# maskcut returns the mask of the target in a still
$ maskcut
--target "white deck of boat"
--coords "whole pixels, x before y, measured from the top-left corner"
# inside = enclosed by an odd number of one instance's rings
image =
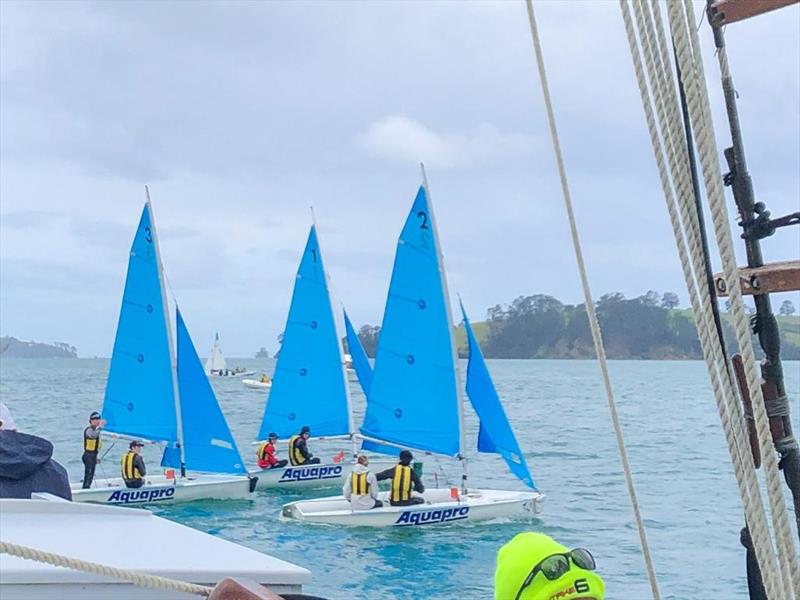
[[[226,576],[246,578],[266,585],[277,592],[300,591],[302,585],[310,582],[311,574],[307,569],[156,516],[145,510],[67,502],[2,499],[0,503],[0,540],[113,566],[211,586]],[[115,584],[115,597],[138,597],[127,584],[85,573],[4,555],[0,561],[0,598],[13,598],[9,593],[15,590],[14,597],[99,597],[89,591],[108,593],[109,584]],[[51,595],[55,587],[63,590],[73,586],[84,590],[75,596]],[[154,590],[143,590],[145,597],[153,597]],[[183,597],[170,594],[163,597]]]

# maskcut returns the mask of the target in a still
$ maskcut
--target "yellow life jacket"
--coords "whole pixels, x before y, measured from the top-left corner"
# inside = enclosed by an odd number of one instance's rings
[[[306,463],[306,459],[300,451],[296,446],[296,442],[302,437],[298,435],[294,435],[290,437],[289,444],[289,459],[292,466],[299,466]]]
[[[142,479],[140,471],[134,464],[134,460],[136,456],[135,452],[130,451],[123,456],[121,462],[121,470],[122,478],[126,481],[138,481]]]
[[[411,467],[399,464],[395,467],[395,471],[391,481],[390,502],[408,501],[411,495],[412,487]]]
[[[353,472],[351,475],[351,488],[352,494],[360,496],[368,495],[369,491],[369,484],[367,480],[368,472],[357,473]]]
[[[257,458],[260,460],[265,460],[266,458],[266,449],[268,442],[262,442],[259,446],[257,450]]]
[[[99,451],[100,447],[100,438],[92,438],[88,437],[87,433],[92,427],[87,427],[84,431],[84,452],[91,452],[95,453]]]

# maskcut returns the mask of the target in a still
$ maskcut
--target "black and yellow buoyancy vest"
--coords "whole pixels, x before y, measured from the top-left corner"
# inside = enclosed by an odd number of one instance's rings
[[[290,437],[289,444],[289,459],[292,466],[299,466],[306,463],[306,459],[297,447],[296,442],[302,437],[299,435],[294,435]]]
[[[408,501],[411,495],[412,483],[411,467],[399,464],[396,465],[394,474],[391,481],[390,500],[392,502]]]
[[[83,436],[84,440],[84,452],[97,453],[100,448],[100,438],[90,438],[87,434],[91,427],[85,428]]]
[[[367,480],[368,475],[368,471],[357,473],[353,472],[351,475],[351,488],[352,494],[359,496],[365,496],[369,494],[369,484]]]
[[[257,450],[257,458],[262,461],[266,460],[266,449],[269,442],[262,442],[259,446]]]
[[[121,464],[121,470],[122,478],[126,481],[138,481],[142,480],[142,476],[139,470],[134,463],[136,455],[133,451],[129,451],[122,457]]]

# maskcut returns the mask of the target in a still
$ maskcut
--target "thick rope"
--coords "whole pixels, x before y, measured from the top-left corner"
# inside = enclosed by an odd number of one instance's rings
[[[700,339],[718,406],[758,559],[769,597],[782,599],[791,597],[791,586],[787,576],[792,567],[780,533],[778,543],[782,569],[778,572],[772,543],[747,438],[746,426],[728,363],[717,335],[710,304],[712,298],[704,272],[702,245],[699,238],[699,223],[694,202],[685,136],[669,59],[669,47],[663,27],[658,4],[636,0],[633,4],[653,98],[651,102],[627,2],[620,0],[626,30],[648,125],[691,301]],[[702,66],[691,64],[684,52],[680,71],[694,77],[694,93],[706,92],[705,98],[686,94],[696,118],[699,103],[705,123],[692,122],[695,133],[713,137],[706,89],[695,81],[703,81]],[[693,56],[700,63],[694,16],[687,2],[687,22],[682,22],[694,43]],[[731,239],[726,213],[712,209],[719,246],[722,227]],[[714,147],[710,159],[707,153],[701,157],[708,188],[709,160],[717,167],[717,182],[724,212],[724,199],[718,184],[721,180]],[[774,525],[777,532],[781,526],[774,499],[770,496]],[[743,332],[746,343],[750,342],[748,323],[745,318]],[[660,135],[653,114],[652,103],[659,117]],[[672,176],[670,181],[664,154],[668,155]],[[678,1],[670,4],[670,11],[681,8]],[[671,21],[678,50],[675,21]],[[761,445],[770,437],[768,429]],[[788,524],[785,507],[782,518]],[[680,219],[675,208],[676,203],[680,211]],[[736,271],[735,259],[731,267]],[[755,371],[754,357],[751,365]]]
[[[775,562],[763,507],[750,453],[740,406],[729,374],[727,361],[718,338],[711,308],[712,297],[704,273],[703,254],[694,200],[683,125],[678,112],[678,101],[671,72],[667,76],[669,61],[660,15],[654,20],[662,42],[657,47],[648,4],[634,3],[639,30],[663,140],[659,136],[631,18],[627,2],[621,0],[620,4],[648,125],[666,201],[702,347],[741,496],[759,542],[756,546],[759,562],[775,571]],[[665,157],[666,153],[674,175],[671,183]],[[780,584],[772,580],[769,585],[776,593]],[[657,12],[659,7],[656,3],[652,8]]]
[[[207,597],[212,592],[212,588],[181,581],[156,576],[141,572],[113,567],[89,561],[73,558],[50,552],[43,551],[26,546],[3,541],[0,541],[0,553],[4,553],[21,558],[39,562],[130,582],[138,586],[172,591]]]
[[[761,387],[761,379],[752,343],[749,318],[745,312],[738,270],[722,184],[722,179],[708,96],[694,14],[690,2],[684,0],[682,8],[678,1],[668,6],[670,26],[675,40],[679,63],[689,69],[687,93],[692,124],[698,123],[706,126],[695,131],[706,190],[723,268],[731,302],[733,321],[743,361],[757,429],[773,526],[777,543],[781,571],[788,594],[793,588],[796,597],[800,598],[800,567],[789,520],[778,463],[773,447],[768,417]],[[730,77],[723,48],[720,63],[724,76]]]
[[[537,26],[532,1],[527,0],[526,3],[536,60],[546,107],[551,138],[558,169],[565,206],[570,226],[571,235],[582,286],[586,309],[596,353],[601,371],[610,413],[625,478],[628,493],[633,510],[651,589],[654,600],[659,600],[660,596],[657,579],[637,498],[613,391],[610,380],[602,335],[596,313],[584,261],[565,168],[561,150]]]

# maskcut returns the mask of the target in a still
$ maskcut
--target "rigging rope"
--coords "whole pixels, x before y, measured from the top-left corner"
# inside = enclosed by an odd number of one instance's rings
[[[787,549],[794,553],[785,507],[781,513],[782,496],[776,501],[774,484],[769,481],[777,477],[777,469],[771,475],[767,467],[768,490],[773,517],[773,526],[777,532],[781,572],[776,569],[775,556],[749,445],[746,425],[726,357],[714,323],[711,303],[714,299],[705,276],[703,251],[688,159],[688,150],[672,73],[667,40],[658,4],[635,0],[633,4],[639,35],[637,42],[627,0],[619,0],[649,131],[700,339],[751,533],[766,589],[770,598],[791,598],[789,573],[795,569]],[[743,320],[737,320],[737,337],[746,360],[750,361],[750,374],[755,374],[755,363],[747,320],[744,313],[722,189],[706,87],[697,81],[704,81],[694,16],[689,3],[685,4],[685,21],[681,13],[681,2],[672,2],[668,5],[671,29],[680,68],[683,75],[691,120],[695,134],[718,243],[730,289],[736,287],[737,301]],[[765,444],[775,466],[775,458],[768,448],[770,435],[767,422],[766,435],[759,427],[759,437],[763,454]],[[751,391],[761,396],[760,385],[748,377]],[[643,55],[650,84],[649,92],[642,63]]]
[[[747,383],[752,403],[764,469],[773,527],[777,543],[780,567],[788,598],[793,587],[796,597],[800,598],[800,566],[789,521],[782,483],[774,450],[767,412],[761,387],[761,381],[752,343],[749,319],[744,309],[739,273],[735,255],[725,199],[711,114],[694,14],[690,2],[685,0],[682,5],[676,2],[668,6],[670,26],[674,36],[680,64],[690,70],[686,79],[691,121],[696,128],[695,134],[713,223],[732,308],[734,326],[745,368]],[[727,58],[723,47],[718,54],[723,75],[730,77],[727,67]]]
[[[557,164],[565,206],[569,222],[572,240],[584,295],[586,309],[596,353],[601,371],[612,422],[625,478],[628,493],[633,510],[647,571],[649,581],[654,600],[658,600],[660,596],[657,580],[644,525],[635,490],[631,468],[629,462],[608,369],[603,341],[589,284],[567,178],[561,150],[537,26],[532,1],[526,0],[530,28],[547,114],[552,143]]]
[[[21,558],[81,571],[101,576],[123,580],[138,586],[179,592],[206,597],[212,592],[212,588],[191,583],[152,575],[141,572],[119,568],[36,549],[26,546],[3,541],[0,541],[0,553],[4,553]]]

